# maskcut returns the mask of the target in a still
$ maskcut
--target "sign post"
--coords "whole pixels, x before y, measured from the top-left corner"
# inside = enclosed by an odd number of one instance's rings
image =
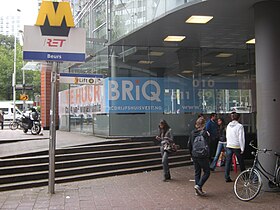
[[[80,63],[85,62],[86,34],[85,29],[79,28],[75,28],[75,26],[71,9],[69,2],[62,2],[42,1],[41,5],[35,26],[25,26],[24,29],[23,58],[25,60],[47,61],[52,63],[51,82],[51,98],[50,121],[49,148],[49,186],[48,190],[50,194],[55,194],[55,159],[56,137],[56,118],[57,84],[58,71],[59,63],[64,61]]]
[[[50,114],[51,120],[50,124],[49,149],[49,184],[48,189],[49,193],[54,194],[55,192],[55,158],[56,138],[56,110],[57,90],[57,81],[58,65],[60,65],[56,62],[52,62],[51,84],[51,105]]]

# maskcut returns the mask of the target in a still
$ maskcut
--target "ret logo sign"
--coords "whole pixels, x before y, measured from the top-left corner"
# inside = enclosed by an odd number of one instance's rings
[[[42,1],[42,3],[38,15],[35,26],[24,26],[23,60],[28,60],[51,61],[62,62],[67,61],[80,63],[85,62],[86,42],[86,30],[83,28],[76,28],[74,22],[70,4],[69,2],[62,2]]]

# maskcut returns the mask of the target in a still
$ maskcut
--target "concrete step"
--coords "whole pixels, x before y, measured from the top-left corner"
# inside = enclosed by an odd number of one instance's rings
[[[122,155],[135,154],[141,154],[153,152],[159,152],[159,147],[157,146],[149,146],[141,145],[145,147],[128,148],[120,149],[119,148],[112,150],[105,150],[109,148],[104,148],[104,150],[102,151],[96,151],[76,152],[63,154],[63,153],[56,154],[56,161],[63,161],[70,160],[83,159],[103,157],[110,157]],[[33,153],[28,157],[16,157],[1,159],[0,163],[2,167],[7,166],[25,165],[27,164],[48,163],[49,161],[49,156],[47,155],[37,155]]]
[[[64,168],[56,169],[55,171],[56,177],[64,177],[76,175],[80,175],[90,173],[94,173],[98,172],[115,170],[145,166],[151,166],[156,165],[161,163],[161,157],[157,157],[159,158],[153,158],[141,160],[134,160],[123,162],[115,162],[114,164],[110,163],[95,165],[78,166],[69,168]],[[0,185],[3,184],[11,182],[15,183],[16,182],[21,182],[26,181],[37,180],[41,179],[48,178],[48,170],[36,170],[38,171],[26,172],[22,171],[21,173],[5,174],[1,174],[0,177]],[[175,156],[171,156],[169,159],[170,163],[172,163],[176,161],[187,161],[186,156],[182,155],[181,156],[177,155]]]
[[[135,141],[122,140],[120,141],[110,142],[95,144],[90,144],[57,149],[55,158],[56,160],[55,172],[56,182],[60,183],[101,177],[113,175],[118,175],[130,173],[134,173],[149,170],[157,170],[162,168],[159,146],[152,141]],[[41,152],[31,153],[28,155],[20,155],[1,159],[0,180],[0,191],[25,188],[30,187],[44,186],[47,185],[49,163],[48,151],[43,151]],[[189,151],[184,148],[169,156],[170,167],[173,167],[187,165],[192,163],[190,160]]]
[[[73,176],[63,177],[56,177],[55,179],[55,183],[64,183],[78,181],[86,180],[105,177],[121,175],[128,174],[144,172],[146,172],[154,170],[159,170],[163,169],[161,164],[156,165],[131,168],[115,170],[111,171],[107,171],[95,173],[77,175]],[[37,180],[25,181],[18,183],[13,183],[13,182],[0,185],[0,191],[4,191],[21,189],[37,187],[47,186],[49,181],[47,177],[43,179]],[[169,164],[170,168],[180,167],[190,165],[193,163],[190,161],[182,161],[180,162],[172,162]]]
[[[159,152],[155,152],[151,152],[142,154],[131,154],[111,156],[99,157],[86,158],[82,158],[82,157],[71,160],[66,157],[66,160],[56,160],[56,169],[68,168],[81,167],[81,166],[94,165],[107,164],[119,162],[124,162],[132,160],[140,160],[151,159],[156,157],[160,157],[160,153]],[[0,175],[4,175],[13,174],[33,172],[43,170],[48,170],[49,164],[47,157],[45,162],[41,162],[42,158],[37,158],[36,160],[37,162],[23,164],[19,164],[15,165],[15,164],[7,166],[2,166],[0,171]],[[187,156],[188,154],[186,150],[181,150],[175,155],[177,156],[181,155]]]

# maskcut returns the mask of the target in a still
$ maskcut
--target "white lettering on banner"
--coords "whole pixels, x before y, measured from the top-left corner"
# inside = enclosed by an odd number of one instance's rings
[[[130,81],[126,80],[122,82],[122,100],[126,100],[126,95],[128,96],[129,100],[134,100],[133,96],[132,96],[131,92],[133,89],[133,83]],[[136,90],[136,94],[137,96],[137,92]]]
[[[148,100],[152,101],[156,101],[160,102],[161,101],[159,97],[160,97],[160,87],[158,83],[156,81],[152,80],[149,80],[145,82],[142,87],[142,91],[144,98],[146,98]],[[146,92],[146,87],[149,85],[154,85],[156,89],[156,92],[151,92],[151,96],[148,96]]]
[[[162,107],[160,106],[110,106],[110,111],[116,111],[114,110],[120,111],[120,110],[124,111],[128,110],[129,111],[142,111],[142,110],[146,111],[157,110],[162,111]]]
[[[152,80],[148,80],[142,85],[141,89],[139,85],[135,85],[129,80],[125,80],[121,81],[121,90],[119,90],[119,85],[117,81],[111,80],[109,82],[109,100],[118,100],[121,94],[121,98],[123,101],[127,100],[127,99],[132,101],[135,100],[140,101],[140,97],[141,93],[143,97],[147,100],[152,101],[156,101],[160,102],[160,90],[161,92],[160,86],[157,82],[157,81]],[[151,85],[155,87],[155,91],[148,92],[147,90],[149,85]]]
[[[193,82],[193,87],[199,87],[201,84],[201,87],[206,88],[211,87],[209,88],[213,88],[215,84],[215,81],[213,80],[198,80],[194,79]]]
[[[62,59],[62,56],[61,55],[57,55],[47,54],[47,58],[50,59]]]
[[[120,92],[118,90],[118,85],[117,81],[115,81],[111,80],[110,82],[109,80],[109,100],[118,100],[119,96],[120,96]]]

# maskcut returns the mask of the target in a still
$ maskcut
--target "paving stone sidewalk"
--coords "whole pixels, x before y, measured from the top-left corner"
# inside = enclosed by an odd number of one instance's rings
[[[143,210],[178,209],[224,209],[228,210],[235,209],[252,209],[256,210],[261,209],[280,209],[280,193],[261,192],[259,196],[252,201],[248,202],[243,202],[237,199],[233,191],[233,183],[225,183],[223,176],[223,167],[212,173],[204,188],[207,193],[205,197],[195,196],[193,177],[193,166],[185,166],[187,167],[171,168],[172,180],[168,182],[162,182],[162,177],[161,170],[140,173],[128,175],[117,176],[56,185],[55,188],[55,194],[48,194],[48,187],[44,187],[4,192],[0,192],[0,209],[5,209],[28,210],[59,209],[72,210],[76,209],[89,210],[93,209],[102,210],[126,210],[139,209]],[[237,175],[232,171],[232,179]]]

